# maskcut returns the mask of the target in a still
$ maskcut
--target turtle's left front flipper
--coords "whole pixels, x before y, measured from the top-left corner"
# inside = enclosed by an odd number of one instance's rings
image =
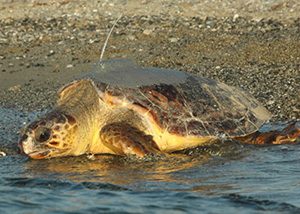
[[[152,138],[152,136],[147,135],[142,131],[137,128],[132,126],[129,124],[121,122],[122,123],[113,123],[106,125],[102,128],[100,132],[100,136],[102,143],[114,152],[119,155],[135,155],[139,157],[143,157],[150,154],[157,154],[161,153],[157,145]]]
[[[254,133],[248,135],[246,136],[233,138],[235,139],[242,142],[250,144],[290,144],[300,142],[300,121],[294,121],[289,123],[288,123],[286,127],[280,131],[276,130],[274,130],[267,132],[262,132],[258,131]]]

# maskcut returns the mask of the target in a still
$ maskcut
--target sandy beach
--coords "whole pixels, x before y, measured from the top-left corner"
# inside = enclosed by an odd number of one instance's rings
[[[102,46],[109,30],[118,16],[122,15],[109,41],[104,58],[129,58],[144,66],[153,66],[183,70],[212,78],[244,89],[250,92],[274,114],[273,120],[282,120],[299,118],[300,112],[299,92],[300,88],[300,21],[299,17],[300,5],[297,1],[265,1],[259,0],[241,1],[205,1],[195,0],[174,2],[170,0],[158,1],[116,1],[73,1],[69,0],[49,1],[26,1],[0,0],[0,103],[2,107],[29,110],[45,109],[55,103],[57,89],[65,83],[72,80],[78,73],[91,70],[99,58]]]

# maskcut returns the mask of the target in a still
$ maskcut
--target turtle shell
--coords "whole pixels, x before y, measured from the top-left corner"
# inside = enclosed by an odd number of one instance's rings
[[[96,64],[95,71],[84,74],[83,78],[87,78],[92,79],[99,90],[104,93],[121,100],[125,100],[151,114],[158,126],[172,134],[184,136],[190,135],[203,136],[215,136],[219,137],[228,136],[242,136],[254,132],[264,123],[270,119],[271,115],[253,96],[242,90],[211,79],[202,77],[184,72],[174,70],[154,68],[143,68],[128,60],[110,60],[97,65]]]

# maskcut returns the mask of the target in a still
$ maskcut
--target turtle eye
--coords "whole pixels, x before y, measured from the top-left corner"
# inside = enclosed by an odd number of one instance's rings
[[[49,140],[49,139],[51,136],[51,130],[49,128],[43,127],[38,127],[36,131],[35,132],[35,137],[36,141],[40,142],[44,142],[48,140]]]

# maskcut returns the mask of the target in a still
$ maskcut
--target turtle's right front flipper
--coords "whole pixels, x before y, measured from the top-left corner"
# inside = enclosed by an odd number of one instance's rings
[[[142,131],[126,123],[113,123],[106,125],[102,128],[100,132],[100,136],[102,143],[114,152],[119,155],[135,155],[139,157],[143,157],[150,154],[155,154],[160,153],[159,148],[153,140],[151,136],[147,135]]]
[[[248,135],[246,136],[233,138],[235,139],[242,142],[252,144],[290,144],[295,143],[300,141],[300,121],[294,121],[290,123],[281,131],[276,130],[272,130],[268,132],[262,132],[258,131],[254,133]]]

